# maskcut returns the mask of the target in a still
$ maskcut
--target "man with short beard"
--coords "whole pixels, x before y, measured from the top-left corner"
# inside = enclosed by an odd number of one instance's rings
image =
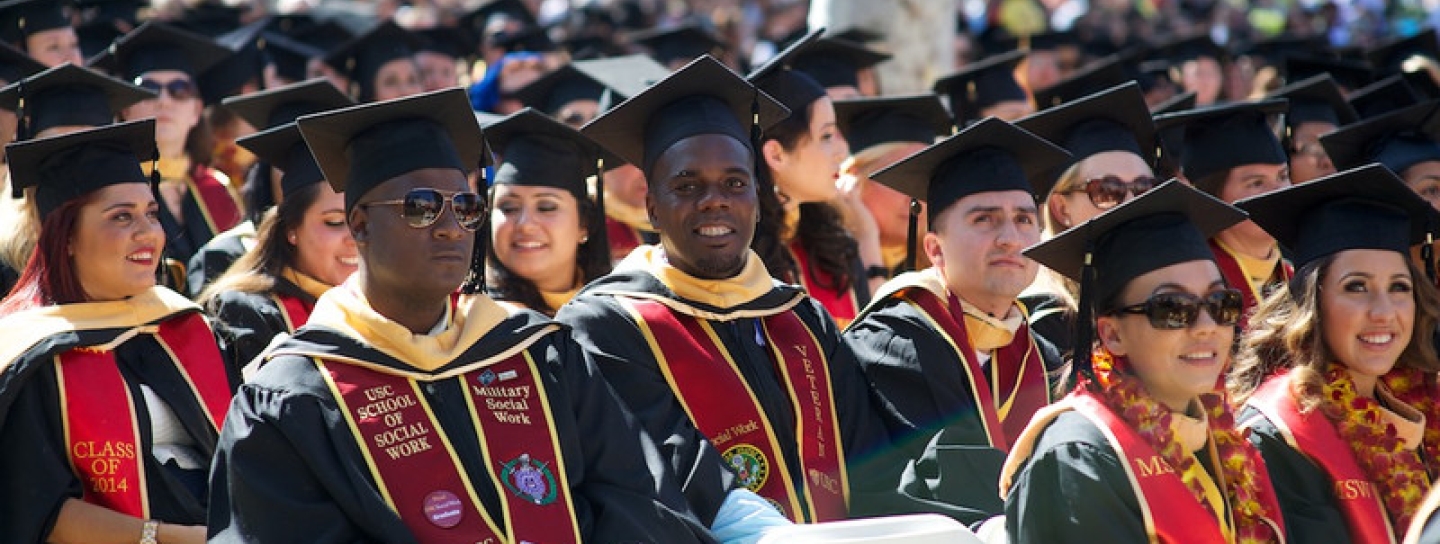
[[[871,405],[868,388],[858,367],[835,362],[852,360],[830,315],[798,286],[776,283],[750,246],[760,212],[754,165],[758,129],[778,121],[784,108],[709,56],[700,58],[586,126],[582,131],[641,169],[650,183],[645,207],[661,238],[660,245],[638,247],[608,275],[595,280],[557,313],[556,319],[573,327],[574,339],[589,351],[604,374],[670,462],[695,513],[705,522],[724,498],[717,494],[735,480],[768,500],[795,522],[828,521],[878,509],[870,501],[890,498],[899,471],[855,464],[886,443],[883,426]]]

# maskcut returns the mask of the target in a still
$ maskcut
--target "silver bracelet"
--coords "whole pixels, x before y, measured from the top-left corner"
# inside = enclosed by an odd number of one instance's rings
[[[158,544],[157,534],[160,526],[160,522],[155,520],[148,520],[143,523],[141,536],[139,540],[139,544]]]

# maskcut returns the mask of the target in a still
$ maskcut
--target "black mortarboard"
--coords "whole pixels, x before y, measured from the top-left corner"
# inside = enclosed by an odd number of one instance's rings
[[[549,28],[538,26],[529,26],[514,30],[507,30],[495,33],[490,38],[489,45],[509,53],[520,52],[548,52],[557,50],[558,46],[550,37]]]
[[[648,176],[658,157],[681,139],[704,134],[731,136],[755,153],[753,137],[756,130],[763,130],[784,119],[790,113],[781,104],[755,87],[708,54],[693,61],[660,82],[620,104],[583,127],[582,132],[632,164],[639,165]]]
[[[58,0],[8,0],[0,3],[0,39],[19,47],[23,47],[25,37],[34,32],[70,27],[70,19],[64,8],[64,4]]]
[[[424,168],[451,168],[466,172],[488,165],[490,160],[481,130],[472,112],[466,92],[459,88],[449,88],[432,92],[300,117],[297,122],[306,142],[330,185],[337,191],[346,193],[346,211],[352,210],[359,199],[376,186],[403,174]]]
[[[535,16],[521,0],[488,0],[461,17],[460,22],[461,27],[471,31],[477,36],[483,36],[492,17],[506,17],[518,21],[524,26],[531,26],[537,23]]]
[[[325,180],[324,176],[306,144],[296,123],[289,122],[236,139],[236,144],[254,153],[259,160],[278,169],[282,172],[280,183],[282,195],[289,195],[302,188]]]
[[[36,187],[34,199],[41,221],[51,212],[70,200],[107,186],[122,183],[150,183],[150,178],[140,169],[140,163],[154,155],[154,119],[143,120],[109,126],[49,138],[12,143],[5,147],[12,178],[12,188],[17,196],[27,187]]]
[[[276,73],[279,77],[289,82],[299,82],[308,78],[308,64],[311,59],[323,57],[325,52],[321,49],[292,38],[284,34],[274,31],[265,31],[262,36],[266,44],[266,52],[275,67]]]
[[[25,116],[16,139],[26,139],[53,126],[102,126],[111,124],[121,110],[137,102],[157,96],[154,92],[104,75],[97,72],[65,63],[11,84],[0,90],[0,109],[13,111]],[[23,112],[19,111],[22,100],[24,104]]]
[[[112,20],[97,20],[92,22],[82,23],[74,28],[79,42],[82,56],[88,58],[101,54],[116,40],[125,34]]]
[[[1440,84],[1430,73],[1428,69],[1422,69],[1417,71],[1403,72],[1400,75],[1406,82],[1417,97],[1422,100],[1440,99]]]
[[[965,126],[982,118],[981,110],[1008,101],[1028,101],[1028,97],[1014,77],[1015,68],[1028,54],[1024,51],[1011,51],[983,59],[936,81],[932,91],[948,97],[953,119],[957,126]]]
[[[817,81],[803,72],[794,69],[794,61],[817,43],[825,29],[821,27],[811,31],[790,45],[746,76],[748,81],[777,100],[793,113],[804,109],[817,99],[826,96],[825,88]]]
[[[697,23],[690,23],[671,28],[657,28],[633,33],[629,36],[630,42],[647,47],[658,62],[668,66],[677,61],[688,62],[702,55],[711,54],[726,47],[726,43],[717,37],[708,29]]]
[[[1329,74],[1339,86],[1348,91],[1353,91],[1369,85],[1374,79],[1373,71],[1367,63],[1357,61],[1309,56],[1287,56],[1284,63],[1284,73],[1287,81],[1294,82],[1304,80],[1322,74]]]
[[[1388,77],[1356,91],[1348,97],[1348,101],[1363,120],[1420,103],[1421,99],[1414,91],[1401,75],[1397,75]]]
[[[582,133],[534,109],[527,108],[485,126],[486,140],[499,158],[491,184],[555,187],[569,191],[578,199],[589,198],[585,178],[596,174],[597,161],[602,161],[607,169],[625,164],[623,160],[611,153]]]
[[[1145,61],[1129,64],[1134,68],[1128,72],[1141,86],[1142,91],[1149,92],[1153,89],[1164,86],[1173,86],[1174,82],[1171,78],[1171,64],[1163,59]]]
[[[455,27],[441,26],[415,31],[423,39],[419,50],[435,53],[456,59],[469,59],[477,54],[477,44],[475,40],[470,34]]]
[[[845,137],[853,154],[876,145],[891,142],[907,142],[920,143],[928,146],[934,143],[937,136],[949,135],[953,126],[949,114],[934,94],[854,99],[834,102],[838,129]]]
[[[351,85],[359,85],[361,101],[373,100],[374,92],[374,80],[380,69],[389,62],[402,59],[411,59],[421,42],[418,36],[400,27],[390,20],[386,20],[365,33],[330,52],[324,57],[324,62],[337,70],[351,81]]]
[[[1302,37],[1286,35],[1258,40],[1245,49],[1244,54],[1258,60],[1262,64],[1280,69],[1284,68],[1287,57],[1309,55],[1319,51],[1323,51],[1328,44],[1324,36],[1308,36]]]
[[[1066,78],[1044,89],[1034,92],[1036,107],[1041,110],[1057,106],[1112,87],[1131,80],[1126,75],[1123,63],[1134,61],[1127,55],[1114,55],[1093,62]]]
[[[293,37],[312,30],[320,24],[320,20],[308,13],[301,12],[269,16],[266,30]]]
[[[231,32],[242,26],[243,14],[243,8],[210,2],[202,2],[185,9],[179,20],[174,22],[175,26],[200,35],[209,36],[217,36]]]
[[[1320,142],[1338,170],[1350,169],[1373,162],[1379,162],[1398,174],[1417,163],[1440,160],[1440,143],[1436,142],[1440,134],[1440,128],[1437,123],[1440,101],[1430,101],[1367,119],[1321,136]]]
[[[1415,35],[1391,40],[1367,51],[1366,56],[1373,67],[1382,74],[1396,74],[1403,71],[1402,64],[1407,60],[1415,56],[1421,56],[1440,63],[1440,42],[1437,42],[1437,35],[1434,28],[1427,28]]]
[[[852,86],[858,86],[858,72],[891,58],[890,54],[875,50],[864,45],[835,38],[821,38],[790,61],[792,68],[808,75],[825,88]]]
[[[258,130],[264,130],[293,122],[300,116],[351,106],[353,102],[325,79],[318,78],[311,80],[226,99],[221,105]]]
[[[304,30],[288,35],[297,40],[326,52],[334,50],[352,40],[356,35],[346,27],[332,20],[328,20],[317,24]]]
[[[1435,224],[1436,211],[1390,170],[1377,163],[1341,171],[1318,179],[1238,201],[1236,205],[1249,213],[1252,220],[1291,252],[1293,262],[1298,267],[1322,257],[1350,249],[1374,249],[1395,251],[1408,257],[1410,247],[1425,241],[1427,234]]]
[[[1071,29],[1062,31],[1049,31],[1020,36],[1002,35],[995,40],[1001,50],[1053,51],[1064,47],[1079,47],[1079,35]]]
[[[120,21],[137,27],[141,18],[140,11],[150,6],[150,0],[74,0],[73,5],[80,10],[81,19],[86,22],[99,21],[113,22]]]
[[[565,105],[578,100],[593,100],[598,102],[602,99],[606,89],[604,85],[571,65],[564,65],[539,78],[524,87],[512,92],[511,97],[520,101],[523,105],[541,110],[551,115],[558,113]]]
[[[269,64],[268,43],[262,33],[268,21],[258,20],[217,37],[215,42],[229,50],[230,54],[225,59],[206,70],[198,79],[199,89],[207,104],[214,104],[239,91],[242,86],[251,81],[263,85],[265,67]]]
[[[1197,93],[1194,91],[1187,91],[1175,95],[1170,98],[1155,105],[1151,112],[1152,116],[1156,116],[1178,112],[1195,108]]]
[[[1270,123],[1270,116],[1286,112],[1287,102],[1281,98],[1256,102],[1211,106],[1155,117],[1156,126],[1167,140],[1167,148],[1173,149],[1178,147],[1181,167],[1184,176],[1201,189],[1212,194],[1218,193],[1220,186],[1210,186],[1215,174],[1223,173],[1234,167],[1250,164],[1286,164],[1288,157]]]
[[[0,79],[7,83],[12,83],[36,73],[43,71],[47,68],[33,59],[24,52],[6,43],[0,43]]]
[[[1138,155],[1151,165],[1155,164],[1156,150],[1156,131],[1143,95],[1136,82],[1129,82],[1053,108],[1036,113],[1015,122],[1017,126],[1058,145],[1070,153],[1076,162],[1098,153],[1110,151],[1127,151]]]
[[[209,39],[157,21],[149,21],[116,41],[103,53],[88,60],[87,65],[104,69],[122,79],[132,81],[148,72],[158,70],[176,70],[197,77],[229,55],[230,51]]]
[[[599,59],[580,60],[570,64],[573,68],[587,75],[592,79],[604,85],[608,93],[601,105],[603,110],[638,94],[657,82],[669,76],[671,71],[647,55],[635,54],[623,56]]]
[[[1173,178],[1158,187],[1025,250],[1024,255],[1060,274],[1080,283],[1079,306],[1075,323],[1077,352],[1073,360],[1081,374],[1089,376],[1095,301],[1115,301],[1130,281],[1149,272],[1177,264],[1195,261],[1214,261],[1214,255],[1207,242],[1211,236],[1244,220],[1246,216],[1244,212]]]
[[[1209,35],[1199,34],[1193,36],[1175,39],[1158,46],[1155,51],[1157,55],[1168,60],[1175,66],[1179,66],[1186,62],[1205,57],[1211,58],[1222,64],[1229,58],[1228,51],[1216,43]]]
[[[855,43],[864,44],[881,40],[885,37],[881,33],[858,27],[850,27],[845,29],[829,32],[826,36]]]
[[[1286,116],[1286,122],[1290,130],[1304,123],[1311,122],[1329,123],[1338,127],[1350,124],[1359,120],[1359,116],[1346,100],[1332,78],[1327,74],[1321,74],[1302,81],[1295,82],[1269,93],[1268,98],[1286,98],[1289,102],[1289,109]]]
[[[1055,174],[1070,161],[1070,154],[1042,138],[997,118],[987,118],[950,137],[870,175],[871,179],[927,203],[931,222],[952,204],[969,195],[985,192],[1021,190],[1041,198],[1048,193],[1055,181]]]

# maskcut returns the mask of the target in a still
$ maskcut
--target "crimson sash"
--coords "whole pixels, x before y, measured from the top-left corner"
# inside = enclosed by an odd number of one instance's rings
[[[998,349],[992,357],[988,375],[981,368],[963,325],[963,317],[954,313],[961,305],[952,294],[948,302],[942,302],[938,295],[924,288],[910,288],[899,291],[899,296],[925,315],[954,350],[968,381],[992,447],[1009,452],[1011,438],[1019,436],[1035,412],[1052,402],[1043,362],[1026,324],[1021,326],[1010,344]]]
[[[1208,242],[1222,275],[1228,285],[1241,291],[1244,304],[1242,315],[1237,326],[1240,331],[1248,330],[1248,320],[1254,309],[1263,298],[1265,294],[1255,292],[1247,276],[1241,267],[1237,259],[1221,246],[1213,238]],[[1289,281],[1293,275],[1293,267],[1282,259],[1271,274],[1272,277],[1278,276],[1278,281]]]
[[[288,331],[292,333],[307,322],[310,314],[313,309],[313,304],[303,301],[296,297],[283,294],[275,294],[270,296],[279,309]]]
[[[693,424],[711,440],[737,474],[742,485],[773,502],[788,518],[798,522],[830,521],[846,518],[849,488],[826,356],[813,334],[793,312],[787,311],[760,318],[780,381],[787,391],[796,420],[795,431],[803,481],[795,483],[783,452],[786,445],[778,442],[772,424],[723,344],[707,321],[673,311],[658,301],[618,298],[630,310],[656,357],[657,364]]]
[[[1350,445],[1341,438],[1333,423],[1318,410],[1301,414],[1291,392],[1291,379],[1288,374],[1273,377],[1260,386],[1247,403],[1263,414],[1284,436],[1289,445],[1318,465],[1332,480],[1337,504],[1346,520],[1351,540],[1357,543],[1391,543],[1396,541],[1395,533],[1376,487],[1354,457]]]
[[[607,235],[611,248],[612,259],[622,258],[643,243],[642,239],[637,229],[617,220],[607,217],[606,221]]]
[[[84,484],[83,500],[132,516],[149,518],[149,508],[143,455],[148,453],[141,443],[136,403],[111,351],[79,346],[57,356],[56,377],[61,397],[61,408],[67,455],[72,466]],[[191,313],[162,322],[155,337],[183,378],[214,429],[218,429],[228,409],[230,398],[229,379],[210,330],[200,313]]]
[[[189,178],[189,185],[205,220],[212,233],[223,232],[239,224],[242,219],[240,208],[235,198],[228,188],[210,173],[207,167],[197,165]]]
[[[860,309],[853,289],[848,287],[837,290],[825,286],[821,283],[833,279],[829,274],[811,266],[808,253],[797,239],[790,244],[789,249],[796,262],[799,273],[799,282],[810,297],[820,302],[833,317],[838,328],[842,330],[857,317]]]
[[[481,365],[454,378],[467,393],[467,407],[474,422],[489,479],[503,503],[499,514],[485,511],[447,433],[439,425],[416,380],[340,361],[316,361],[348,422],[382,496],[421,543],[432,544],[506,542],[580,543],[579,529],[545,387],[536,366],[526,351],[497,362]],[[505,524],[502,532],[493,513]]]

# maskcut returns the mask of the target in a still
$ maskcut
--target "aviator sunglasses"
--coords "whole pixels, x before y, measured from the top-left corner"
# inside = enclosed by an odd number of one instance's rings
[[[1201,297],[1186,293],[1162,293],[1154,295],[1142,303],[1120,308],[1113,313],[1135,314],[1146,316],[1153,328],[1171,330],[1189,328],[1195,324],[1199,316],[1199,311],[1203,308],[1219,326],[1233,326],[1238,322],[1243,310],[1243,297],[1237,289],[1227,289],[1213,292]]]
[[[168,93],[172,99],[179,100],[188,100],[197,96],[197,90],[195,85],[192,81],[185,79],[178,79],[163,83],[147,78],[137,78],[136,85],[145,89],[158,93]]]
[[[377,205],[399,205],[401,210],[400,214],[412,228],[426,228],[436,223],[448,202],[461,227],[470,231],[476,231],[485,217],[485,203],[478,193],[468,192],[449,193],[430,188],[419,188],[408,191],[402,199],[370,202],[361,204],[362,207]]]
[[[1127,194],[1132,194],[1137,197],[1153,188],[1157,185],[1157,180],[1149,176],[1140,176],[1129,182],[1125,181],[1114,175],[1106,175],[1102,177],[1089,179],[1082,187],[1078,187],[1073,192],[1085,192],[1094,206],[1099,209],[1105,210],[1116,206],[1125,201]]]

